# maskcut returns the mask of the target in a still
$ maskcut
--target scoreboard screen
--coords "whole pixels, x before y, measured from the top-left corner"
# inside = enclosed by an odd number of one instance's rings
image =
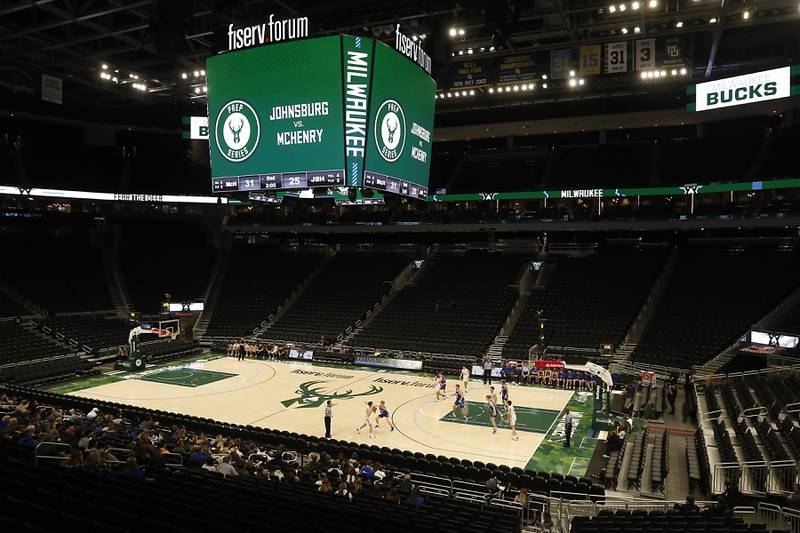
[[[213,192],[299,189],[315,186],[344,186],[343,128],[340,37],[333,36],[271,45],[210,57],[207,63],[208,99],[212,181]]]
[[[435,107],[435,81],[414,63],[382,42],[375,42],[375,63],[371,90],[369,124],[371,130],[368,139],[364,178],[364,186],[388,192],[425,199],[427,194],[431,155],[433,122]]]
[[[368,38],[348,36],[329,36],[258,47],[211,57],[207,63],[207,75],[212,191],[217,193],[301,190],[312,188],[365,187],[423,199],[427,197],[435,97],[435,81],[408,58],[381,42]]]

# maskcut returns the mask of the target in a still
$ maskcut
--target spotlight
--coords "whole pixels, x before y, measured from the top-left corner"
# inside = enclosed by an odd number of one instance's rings
[[[521,87],[521,90],[526,91],[528,89],[528,85],[527,84],[523,84]]]
[[[583,86],[585,82],[584,83],[584,79],[579,79],[578,82],[579,85],[582,86]]]
[[[576,81],[575,79],[570,79],[569,82],[569,86],[571,87],[575,87],[577,82]]]
[[[547,80],[548,78],[547,74],[544,74],[541,76],[542,80]]]
[[[485,47],[481,47],[480,50],[480,52],[485,52]]]
[[[610,13],[615,13],[616,11],[616,6],[612,5],[608,9]]]
[[[631,6],[633,10],[637,10],[640,9],[640,3],[639,1],[636,1],[632,2]]]
[[[418,36],[415,34],[413,35],[412,36],[412,40],[415,42],[419,41],[418,40]]]
[[[686,68],[681,68],[680,70],[680,74],[682,75],[686,75],[687,71]]]
[[[470,90],[469,93],[470,96],[474,96],[475,95],[475,91],[474,90]]]
[[[624,12],[626,9],[626,5],[624,4],[620,4],[618,9],[619,9],[620,12]]]
[[[548,88],[548,84],[547,83],[543,83],[542,86],[543,89],[547,89]]]
[[[641,79],[646,79],[647,77],[647,72],[642,72],[641,75]]]
[[[678,21],[675,25],[675,27],[679,29],[683,27],[683,23],[682,21]]]
[[[451,98],[452,97],[452,93],[448,92],[447,95],[448,98]]]
[[[635,34],[639,34],[641,32],[641,28],[639,26],[635,26],[637,27],[634,27],[634,32]]]
[[[193,73],[194,77],[198,77],[200,74],[198,70],[195,70]]]
[[[678,72],[677,69],[672,69],[671,71],[671,75],[674,76],[676,76]]]
[[[459,54],[460,56],[464,54],[464,51],[463,50],[459,50],[458,52],[458,56]]]
[[[134,78],[134,74],[130,73],[129,74],[129,78],[133,79]]]
[[[515,92],[519,91],[519,87],[518,85],[514,85],[513,87],[513,91]]]
[[[202,88],[202,92],[205,93],[207,93],[207,86],[204,85]]]
[[[661,73],[661,77],[666,77],[667,73],[666,70],[662,70]]]
[[[749,10],[745,10],[743,13],[742,17],[744,20],[748,20],[750,18],[750,14]]]
[[[474,49],[470,48],[467,50],[467,54],[471,55],[473,54],[473,50]]]
[[[181,73],[181,78],[183,79],[187,79],[188,76],[186,72],[182,72],[184,73]]]
[[[656,8],[658,4],[657,1],[658,0],[649,0],[648,6],[652,9]]]
[[[456,29],[451,27],[449,30],[449,34],[451,37],[455,37],[457,35],[457,31]]]
[[[491,52],[495,51],[495,47],[494,46],[490,46],[489,51]]]
[[[103,70],[107,70],[108,69],[108,65],[104,63],[104,64],[101,65],[101,67]]]
[[[621,33],[624,35],[628,33],[628,29],[625,27],[624,26],[621,30]]]
[[[461,27],[458,31],[458,35],[460,36],[464,36],[465,34],[465,30],[462,28]]]
[[[421,34],[420,37],[420,39],[425,40],[426,38],[426,34]]]
[[[200,94],[200,87],[195,87],[194,89],[194,93],[196,94]]]
[[[488,90],[489,93],[492,94],[494,93],[494,88],[491,88],[491,86]]]
[[[117,76],[113,76],[111,79],[113,82],[118,83],[118,79]]]
[[[717,22],[717,18],[713,17],[709,20],[710,25],[711,24],[715,24]]]
[[[575,77],[576,74],[574,70],[570,70],[569,75],[571,77]]]
[[[200,75],[203,76],[207,75],[206,74],[206,71],[201,69],[200,71]]]

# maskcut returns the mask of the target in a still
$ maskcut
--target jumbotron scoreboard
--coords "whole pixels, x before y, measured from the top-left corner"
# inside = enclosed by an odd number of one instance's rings
[[[364,187],[423,199],[427,198],[435,100],[435,82],[426,72],[406,57],[380,41],[355,36],[329,36],[270,45],[214,56],[206,62],[212,182],[212,191],[217,193],[301,190],[313,188]]]

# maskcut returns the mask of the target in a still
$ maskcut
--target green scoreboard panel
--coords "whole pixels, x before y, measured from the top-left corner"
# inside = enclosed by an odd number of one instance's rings
[[[317,187],[366,187],[423,199],[427,196],[435,99],[435,81],[412,61],[390,47],[374,39],[350,36],[330,36],[259,47],[209,58],[207,64],[209,131],[213,192],[293,190]]]
[[[301,189],[317,186],[344,186],[344,172],[341,52],[339,35],[264,46],[212,57],[207,61],[208,98],[212,183],[213,192]]]
[[[425,199],[427,195],[430,165],[433,122],[435,107],[435,81],[417,65],[382,42],[376,41],[375,46],[375,57],[370,99],[369,130],[363,186],[390,192]]]

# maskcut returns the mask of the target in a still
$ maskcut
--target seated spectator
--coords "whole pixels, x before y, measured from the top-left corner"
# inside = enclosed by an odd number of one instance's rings
[[[37,439],[34,435],[35,433],[35,426],[29,424],[23,431],[21,436],[17,442],[19,444],[31,448],[35,448],[39,441]]]
[[[420,494],[418,486],[414,486],[411,491],[411,492],[406,500],[406,503],[418,509],[422,508],[425,504],[425,498]]]
[[[345,482],[341,482],[337,491],[334,493],[336,496],[340,496],[345,498],[349,501],[353,500],[352,499],[352,495],[347,489],[347,485]]]
[[[699,507],[695,503],[694,497],[688,495],[684,504],[680,505],[680,510],[685,513],[690,512],[699,512]]]
[[[329,494],[333,492],[332,486],[327,476],[325,476],[319,481],[318,492],[325,493]]]
[[[519,491],[514,500],[514,501],[523,505],[523,506],[527,505],[528,501],[528,496],[527,489],[524,487],[520,487]]]
[[[230,456],[224,456],[222,463],[217,465],[216,470],[217,472],[222,474],[224,477],[233,476],[238,476],[239,474],[237,470],[230,463],[231,459]]]
[[[135,457],[131,456],[126,461],[125,467],[119,472],[119,477],[134,479],[145,479],[145,475],[143,471],[139,468]]]
[[[486,499],[498,497],[501,497],[505,489],[500,483],[500,481],[493,475],[486,483],[485,485],[489,492]]]
[[[200,467],[204,470],[212,472],[216,472],[217,470],[217,463],[213,458],[209,457],[205,463]]]
[[[620,451],[622,447],[623,441],[619,436],[616,431],[612,430],[608,436],[605,444],[605,448],[606,456],[616,451]]]

